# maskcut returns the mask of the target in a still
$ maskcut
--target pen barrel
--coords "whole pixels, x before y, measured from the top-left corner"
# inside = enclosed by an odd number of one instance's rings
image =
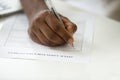
[[[31,20],[33,20],[35,16],[43,10],[48,10],[48,8],[44,0],[20,0],[22,6],[24,11],[28,18],[31,23]]]

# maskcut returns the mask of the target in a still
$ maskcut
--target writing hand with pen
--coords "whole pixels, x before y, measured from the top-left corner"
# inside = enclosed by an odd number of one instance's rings
[[[29,26],[30,24],[28,31],[30,37],[33,41],[38,43],[41,44],[48,46],[58,46],[62,45],[67,44],[67,43],[72,45],[74,41],[73,34],[77,30],[77,26],[67,18],[61,15],[60,16],[62,20],[63,24],[64,22],[65,27],[61,27],[63,26],[60,22],[58,18],[54,15],[52,11],[50,10],[49,9],[44,0],[21,0],[21,3],[25,13],[26,13],[27,16],[29,21]]]

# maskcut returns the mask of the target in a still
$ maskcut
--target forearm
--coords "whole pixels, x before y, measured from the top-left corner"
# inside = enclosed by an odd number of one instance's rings
[[[30,20],[38,13],[43,10],[47,10],[48,8],[44,0],[20,0],[23,7],[24,11],[26,14],[29,20]]]

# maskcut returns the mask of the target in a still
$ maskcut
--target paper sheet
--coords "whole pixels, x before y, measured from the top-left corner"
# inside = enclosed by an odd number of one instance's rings
[[[0,16],[5,15],[16,12],[22,10],[22,8],[19,2],[19,0],[0,0]],[[13,4],[14,4],[14,5],[13,6]]]
[[[78,28],[77,32],[74,35],[75,42],[74,43],[74,48],[69,45],[62,46],[58,47],[49,47],[38,44],[32,41],[29,37],[27,31],[29,24],[28,26],[28,21],[26,17],[23,13],[21,13],[11,16],[5,21],[0,33],[0,57],[10,58],[14,58],[31,59],[43,60],[56,61],[72,62],[81,63],[88,63],[90,58],[90,54],[89,50],[91,45],[93,34],[93,17],[88,17],[87,15],[83,16],[83,15],[78,9],[78,12],[76,12],[66,13],[69,11],[65,10],[64,13],[62,8],[60,12],[64,14],[64,15],[68,17],[77,24]],[[74,14],[76,15],[71,15]]]

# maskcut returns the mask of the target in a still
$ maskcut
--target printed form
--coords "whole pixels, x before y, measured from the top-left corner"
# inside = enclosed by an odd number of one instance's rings
[[[90,58],[90,54],[89,49],[90,49],[93,35],[93,18],[91,17],[85,17],[87,16],[86,14],[84,18],[77,17],[80,16],[84,15],[82,14],[76,13],[76,14],[74,12],[68,15],[66,11],[65,17],[66,16],[68,17],[77,24],[78,28],[77,32],[74,35],[74,40],[75,38],[74,44],[74,48],[69,45],[67,45],[56,47],[49,47],[38,44],[32,41],[29,37],[27,31],[28,27],[29,27],[27,18],[26,17],[24,14],[25,13],[20,13],[13,15],[8,18],[7,19],[4,23],[2,28],[0,32],[0,57],[6,58],[10,58],[27,59],[43,60],[56,61],[72,62],[79,63],[88,63]],[[71,16],[71,14],[75,14],[75,15]]]

